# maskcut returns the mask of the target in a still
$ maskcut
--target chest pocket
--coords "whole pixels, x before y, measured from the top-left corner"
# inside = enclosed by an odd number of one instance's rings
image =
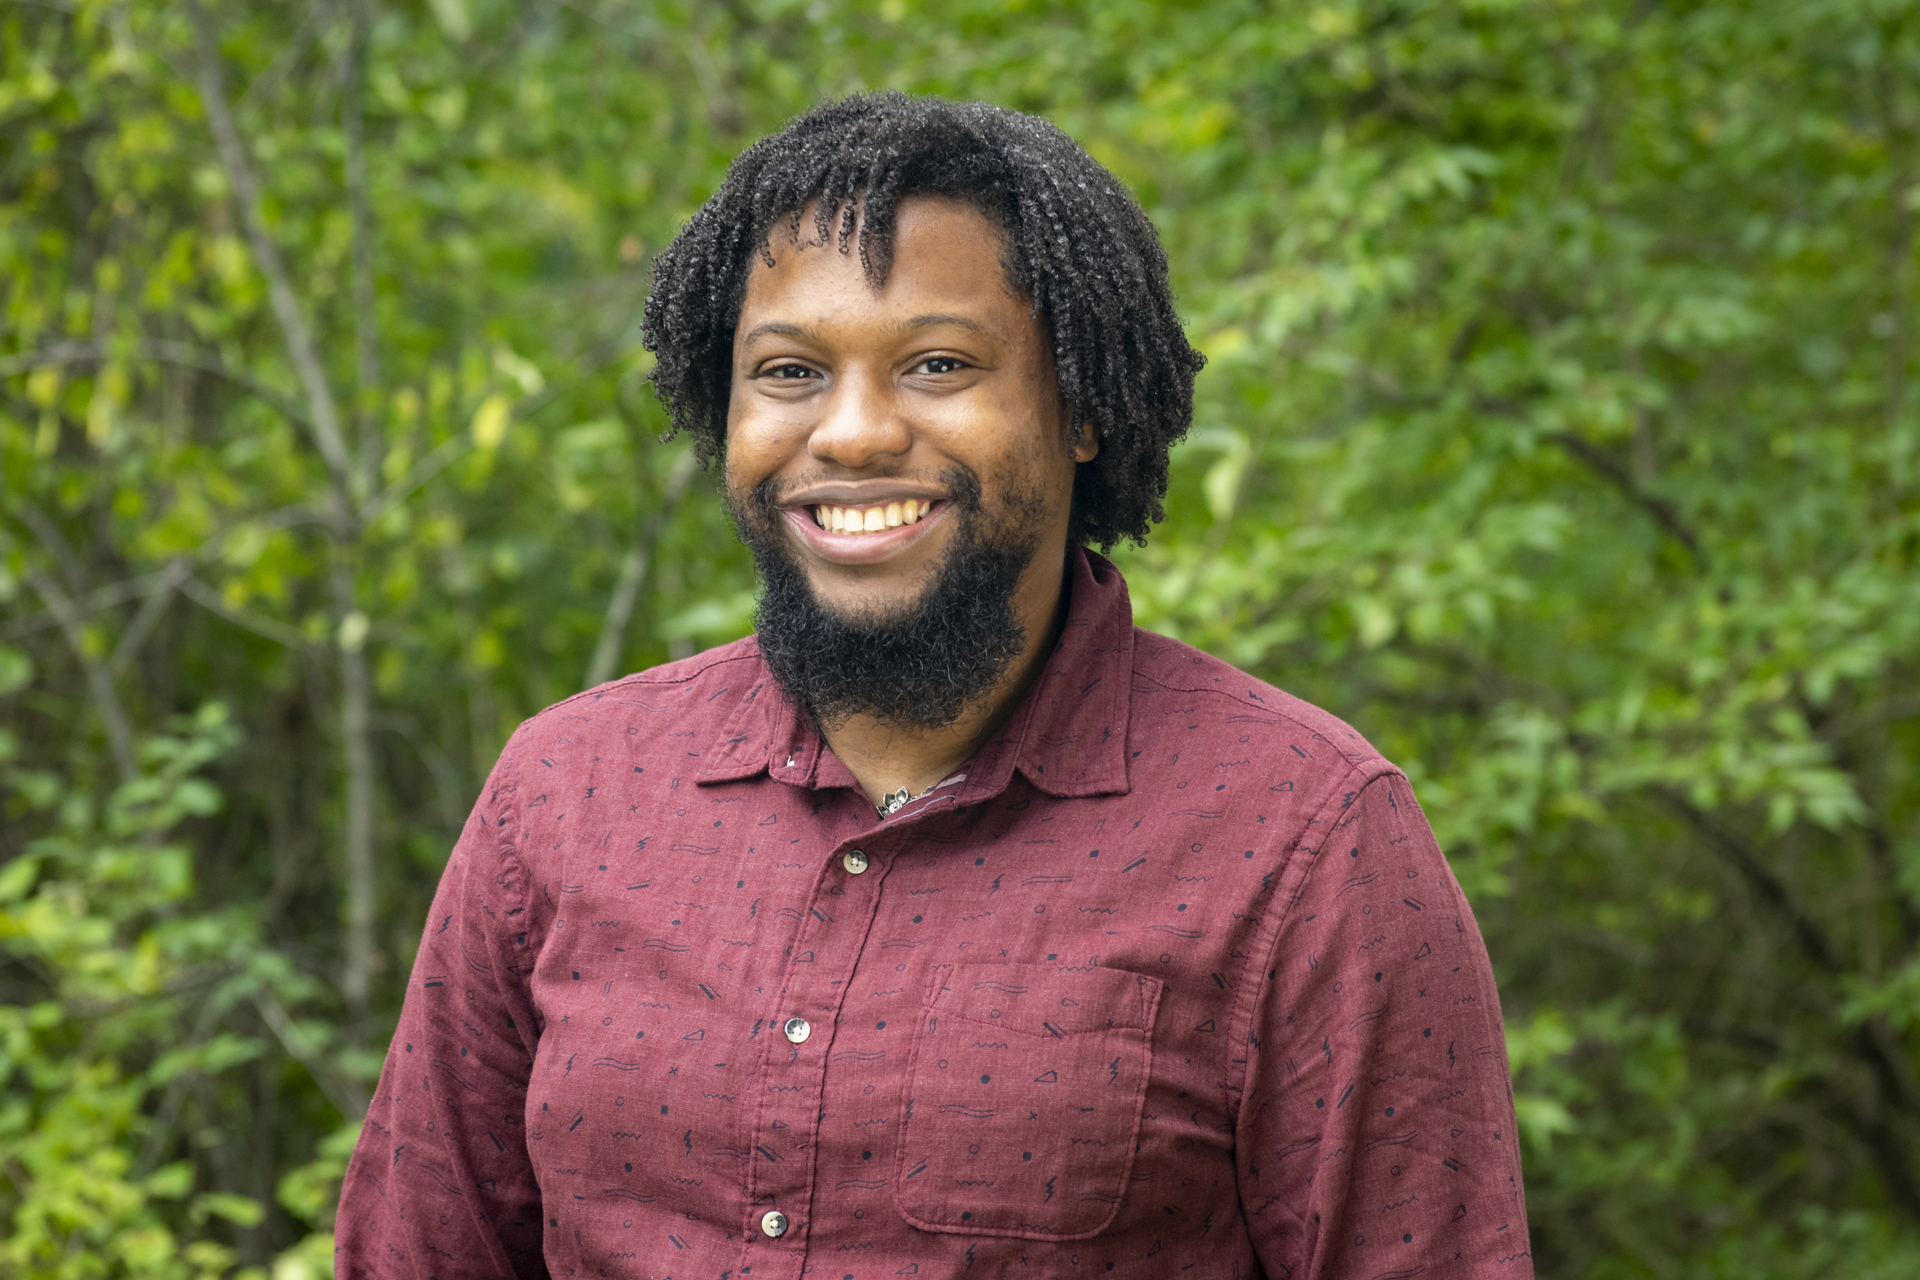
[[[934,968],[925,997],[903,1100],[894,1191],[897,1209],[909,1224],[927,1231],[1058,1240],[1085,1239],[1105,1229],[1118,1212],[1132,1166],[1152,1053],[1151,1035],[1162,982],[1113,968],[1064,973],[1051,965],[964,964]]]

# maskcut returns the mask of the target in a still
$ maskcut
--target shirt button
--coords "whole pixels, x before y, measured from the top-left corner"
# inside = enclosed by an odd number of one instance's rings
[[[775,1210],[766,1213],[762,1218],[760,1224],[761,1229],[765,1235],[771,1238],[781,1237],[788,1229],[788,1218],[782,1213]]]
[[[808,1039],[811,1030],[810,1025],[805,1019],[796,1017],[788,1020],[784,1025],[783,1032],[790,1042],[797,1044],[801,1043]],[[770,1213],[769,1220],[780,1215]],[[769,1234],[779,1234],[770,1230]],[[785,1220],[781,1218],[783,1225]]]
[[[847,872],[854,875],[863,874],[870,866],[868,857],[863,851],[855,849],[848,852],[843,856],[843,864]]]

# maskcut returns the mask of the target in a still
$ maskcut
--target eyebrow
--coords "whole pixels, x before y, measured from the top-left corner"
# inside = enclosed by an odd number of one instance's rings
[[[945,326],[953,326],[963,328],[984,335],[988,334],[986,327],[971,318],[962,315],[947,313],[931,313],[913,317],[894,327],[895,333],[904,334],[930,327]]]
[[[927,328],[953,325],[988,337],[990,332],[985,326],[966,316],[950,313],[930,313],[912,317],[892,327],[892,332],[897,335],[903,335]],[[819,332],[811,327],[780,321],[773,321],[757,325],[739,340],[744,345],[764,336],[780,336],[819,341]]]
[[[778,321],[760,324],[751,330],[740,340],[742,344],[749,343],[760,337],[769,335],[794,337],[812,340],[818,340],[817,332],[804,326]]]

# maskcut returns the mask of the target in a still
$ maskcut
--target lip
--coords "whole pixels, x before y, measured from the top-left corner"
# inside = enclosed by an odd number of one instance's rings
[[[783,505],[781,513],[800,540],[817,556],[832,563],[846,565],[866,565],[880,563],[903,553],[927,536],[935,526],[942,524],[952,503],[927,494],[934,505],[930,511],[916,522],[860,534],[850,534],[822,529],[813,517],[813,505],[857,505],[856,501],[835,496],[817,496],[804,505]],[[910,495],[890,493],[886,496],[904,499]]]
[[[895,480],[869,480],[865,481],[829,481],[817,482],[781,495],[778,504],[783,508],[797,508],[818,505],[867,506],[894,501],[905,501],[910,498],[938,503],[949,496],[945,491]]]

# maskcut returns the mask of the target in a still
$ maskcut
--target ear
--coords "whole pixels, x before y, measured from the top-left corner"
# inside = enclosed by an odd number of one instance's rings
[[[1078,441],[1073,446],[1072,453],[1075,463],[1084,463],[1093,460],[1100,453],[1100,432],[1097,424],[1091,421],[1081,423]]]

